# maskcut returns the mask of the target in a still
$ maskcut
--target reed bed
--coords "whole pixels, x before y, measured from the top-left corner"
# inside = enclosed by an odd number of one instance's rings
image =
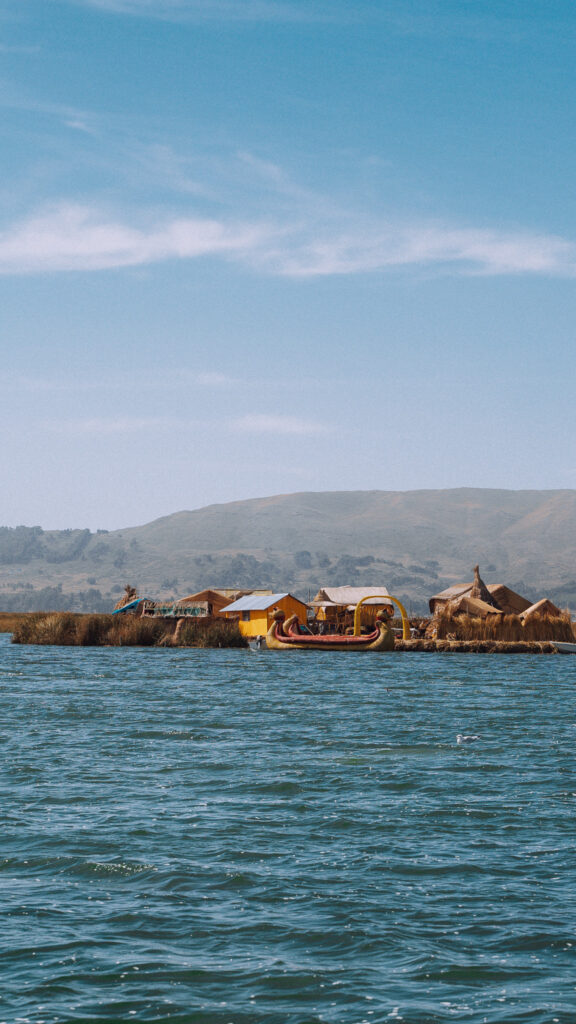
[[[232,621],[219,621],[203,624],[201,620],[185,622],[178,638],[178,646],[208,648],[220,647],[225,648],[238,648],[247,647],[246,638],[242,635],[236,622]]]
[[[436,640],[470,641],[490,641],[511,643],[560,641],[574,642],[575,638],[571,617],[568,612],[554,617],[533,615],[524,622],[516,615],[490,616],[484,619],[466,615],[454,616],[448,611],[444,611],[433,620]]]
[[[25,613],[0,612],[0,633],[12,633],[30,613]]]
[[[66,612],[56,613],[34,613],[22,618],[13,631],[12,642],[18,644],[72,646],[134,646],[143,647],[164,646],[207,647],[235,647],[246,646],[246,641],[241,635],[236,624],[224,622],[211,623],[203,627],[200,623],[187,623],[179,635],[175,636],[176,621],[167,622],[162,619],[97,614],[83,615]]]

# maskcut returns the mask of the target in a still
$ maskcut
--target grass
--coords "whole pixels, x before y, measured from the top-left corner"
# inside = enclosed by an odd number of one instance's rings
[[[513,643],[522,642],[543,642],[552,640],[574,642],[575,636],[570,615],[566,612],[557,617],[543,616],[532,616],[523,624],[520,618],[514,615],[492,616],[482,619],[467,615],[454,616],[445,610],[433,620],[437,640],[494,641]]]
[[[0,633],[12,633],[30,613],[22,613],[0,612]]]
[[[68,612],[52,613],[34,613],[19,617],[13,628],[12,642],[18,644],[74,646],[136,646],[143,647],[160,646],[211,647],[245,647],[246,643],[235,623],[213,622],[203,626],[200,622],[186,623],[176,641],[174,637],[175,622],[166,623],[164,619],[142,618],[129,615],[79,614]]]
[[[247,642],[241,633],[236,622],[232,621],[214,621],[204,624],[199,620],[186,622],[180,633],[177,645],[187,647],[191,646],[205,648],[213,647],[239,648],[248,646]]]

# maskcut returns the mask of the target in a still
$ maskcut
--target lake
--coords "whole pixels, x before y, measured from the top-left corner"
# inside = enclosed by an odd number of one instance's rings
[[[283,652],[21,647],[0,636],[0,680],[2,707],[0,789],[1,843],[0,1023],[169,1021],[173,1024],[434,1024],[447,1021],[499,1024],[573,1024],[576,1019],[575,845],[576,773],[576,658],[558,656]],[[477,741],[457,745],[458,733],[478,735]]]

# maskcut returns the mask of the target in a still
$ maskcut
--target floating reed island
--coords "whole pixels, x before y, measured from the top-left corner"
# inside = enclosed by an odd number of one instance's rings
[[[40,612],[19,616],[13,627],[12,642],[20,644],[80,646],[196,647],[201,648],[264,646],[267,637],[269,647],[316,650],[371,650],[369,636],[380,629],[386,632],[387,642],[380,648],[399,652],[556,653],[555,643],[574,643],[576,638],[570,613],[559,609],[548,598],[532,603],[503,584],[485,585],[476,566],[472,583],[455,584],[430,599],[430,618],[409,619],[403,604],[383,587],[338,587],[321,589],[312,601],[305,602],[291,594],[264,590],[247,592],[211,589],[164,603],[138,596],[136,589],[127,585],[123,596],[111,614],[46,613]],[[293,624],[284,643],[273,643],[278,616]],[[400,611],[401,619],[391,618]]]
[[[11,640],[16,644],[67,646],[205,648],[248,648],[248,641],[234,621],[171,620],[121,617],[111,615],[60,613],[32,613],[18,617]],[[575,641],[569,615],[532,621],[528,631],[515,616],[507,616],[499,622],[488,623],[462,616],[455,619],[445,613],[436,625],[440,635],[418,636],[410,639],[394,638],[394,652],[499,653],[556,654],[552,641]]]

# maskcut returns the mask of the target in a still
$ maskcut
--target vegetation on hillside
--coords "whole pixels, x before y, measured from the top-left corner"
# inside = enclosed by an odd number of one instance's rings
[[[489,582],[501,581],[533,602],[546,595],[558,606],[576,608],[576,582],[569,571],[576,554],[576,491],[509,491],[481,489],[459,489],[448,491],[307,493],[230,503],[172,515],[140,527],[112,532],[79,530],[46,531],[39,527],[0,527],[0,611],[65,610],[102,612],[112,609],[121,591],[121,582],[128,577],[137,583],[140,594],[166,601],[206,588],[288,590],[304,600],[323,586],[385,586],[415,614],[426,614],[429,598],[451,584],[470,579],[470,567],[480,560],[489,574]]]

